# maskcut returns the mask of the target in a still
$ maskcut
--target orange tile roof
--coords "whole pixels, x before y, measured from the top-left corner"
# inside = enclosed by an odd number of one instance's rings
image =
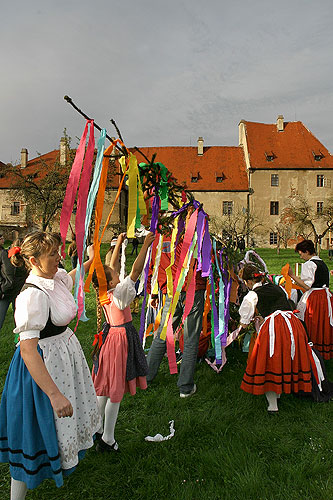
[[[284,122],[284,131],[278,131],[276,124],[269,124],[250,122],[243,120],[246,129],[247,143],[251,167],[255,169],[323,169],[333,168],[333,157],[326,148],[300,121],[294,122]],[[266,155],[273,156],[273,161],[267,161]],[[316,161],[314,155],[321,156],[320,161]]]
[[[180,185],[184,181],[189,191],[248,191],[248,179],[247,175],[243,149],[242,147],[214,146],[210,146],[204,147],[203,155],[199,156],[197,152],[197,147],[185,146],[168,146],[164,147],[139,147],[140,151],[150,159],[156,153],[155,161],[163,163],[177,180]],[[146,161],[142,155],[131,148],[139,163]],[[197,182],[191,182],[192,177],[197,177]],[[221,182],[217,182],[217,177],[221,178]]]
[[[38,171],[39,173],[37,180],[42,178],[46,175],[48,167],[54,166],[55,162],[59,161],[59,150],[55,150],[39,156],[30,160],[28,160],[27,165],[24,170],[24,174],[28,176],[32,175]],[[0,189],[11,188],[16,179],[13,174],[10,173],[10,168],[4,164],[0,165]],[[116,175],[111,178],[109,186],[118,187],[119,183],[119,177],[120,176]],[[6,171],[6,175],[2,179],[1,174],[4,171]]]

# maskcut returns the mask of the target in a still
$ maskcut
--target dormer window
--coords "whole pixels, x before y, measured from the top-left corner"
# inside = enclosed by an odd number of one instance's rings
[[[270,152],[265,152],[266,161],[269,161],[270,162],[274,160],[275,156],[273,152],[272,151]]]
[[[191,173],[191,182],[193,183],[197,183],[199,179],[199,172],[194,172],[196,173]]]
[[[316,161],[320,161],[323,157],[324,159],[324,155],[319,151],[312,151],[313,156],[315,160]]]
[[[217,173],[219,172],[215,172],[216,182],[218,183],[222,183],[225,178],[224,174],[221,172]]]

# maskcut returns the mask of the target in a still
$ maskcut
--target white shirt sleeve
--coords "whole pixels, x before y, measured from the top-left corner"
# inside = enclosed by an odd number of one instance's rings
[[[113,297],[115,304],[120,310],[124,310],[136,297],[135,282],[131,280],[130,276],[127,276],[124,280],[117,284],[113,292]]]
[[[301,273],[301,278],[304,283],[308,286],[311,287],[314,282],[315,278],[315,274],[317,267],[317,266],[314,261],[313,262],[311,259],[302,264]]]
[[[241,305],[239,309],[240,319],[240,323],[248,325],[253,318],[255,313],[255,309],[258,301],[258,295],[252,290],[248,292],[248,293],[244,298]]]
[[[20,340],[23,340],[40,337],[40,332],[45,326],[48,320],[50,312],[50,308],[49,299],[46,293],[41,290],[30,287],[25,290],[17,297],[15,305],[15,319],[16,327],[13,332],[20,335]]]

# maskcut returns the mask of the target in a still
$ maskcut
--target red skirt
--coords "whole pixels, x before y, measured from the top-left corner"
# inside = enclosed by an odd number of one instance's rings
[[[309,295],[306,302],[306,310],[304,315],[304,319],[308,332],[309,338],[313,344],[314,348],[318,350],[324,359],[328,360],[333,358],[333,328],[330,324],[329,312],[327,294],[326,290],[324,289],[319,290],[315,289]],[[330,297],[331,306],[333,311],[333,297]]]
[[[252,353],[248,360],[246,370],[241,385],[241,389],[251,394],[260,395],[272,390],[278,394],[296,392],[300,391],[309,392],[312,390],[310,357],[312,356],[306,333],[301,321],[291,313],[289,319],[294,337],[295,351],[294,357],[292,360],[291,351],[291,335],[286,321],[280,312],[274,318],[274,330],[275,334],[274,347],[274,353],[270,357],[270,344],[269,325],[271,320],[270,315],[262,326],[256,339]]]

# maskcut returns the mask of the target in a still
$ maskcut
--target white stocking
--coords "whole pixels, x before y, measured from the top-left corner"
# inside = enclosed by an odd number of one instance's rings
[[[98,403],[100,412],[102,419],[102,425],[100,429],[98,431],[99,435],[103,433],[103,423],[105,411],[106,404],[108,400],[108,397],[106,396],[97,396]]]
[[[272,391],[269,391],[265,393],[268,403],[268,411],[278,411],[278,407],[277,402],[278,396],[276,392]]]
[[[24,500],[26,496],[27,491],[27,487],[25,483],[21,481],[11,478],[11,493],[10,500]]]
[[[116,422],[117,420],[120,403],[113,403],[108,399],[105,409],[104,432],[102,438],[105,443],[111,445],[115,442],[114,433]]]

